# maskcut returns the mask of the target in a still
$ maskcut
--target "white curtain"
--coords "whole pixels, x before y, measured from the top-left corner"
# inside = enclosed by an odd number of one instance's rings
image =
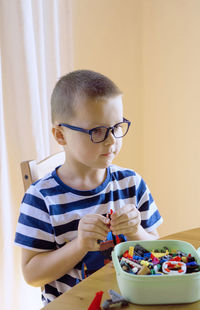
[[[5,310],[36,310],[41,308],[40,295],[39,289],[28,286],[23,279],[20,266],[20,249],[13,245],[16,225],[19,213],[19,206],[24,193],[20,169],[20,161],[32,159],[40,160],[45,157],[60,150],[54,141],[50,129],[50,96],[53,88],[59,77],[73,69],[72,36],[72,5],[71,0],[0,0],[0,177],[0,240],[1,244],[0,267],[0,309]]]

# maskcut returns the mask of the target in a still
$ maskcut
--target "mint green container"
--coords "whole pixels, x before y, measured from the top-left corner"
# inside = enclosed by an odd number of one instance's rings
[[[115,268],[118,285],[121,293],[124,298],[131,303],[147,305],[148,304],[166,304],[191,303],[200,300],[200,271],[195,273],[178,275],[161,275],[157,276],[145,275],[134,275],[123,271],[119,263],[118,256],[122,255],[125,251],[129,249],[129,246],[134,246],[139,244],[149,251],[156,249],[160,249],[165,246],[171,249],[176,249],[188,254],[191,253],[195,258],[198,264],[200,264],[200,257],[196,249],[189,243],[177,240],[166,240],[144,241],[129,241],[116,245],[112,253],[112,258]]]

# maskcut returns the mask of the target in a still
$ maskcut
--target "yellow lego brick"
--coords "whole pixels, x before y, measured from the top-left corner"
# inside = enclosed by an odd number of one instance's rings
[[[148,261],[142,260],[141,259],[140,264],[144,266],[149,266],[150,263]]]
[[[162,256],[169,255],[169,251],[168,250],[164,253],[158,252],[152,252],[153,255],[157,258],[164,257]]]
[[[129,249],[129,255],[133,256],[134,251],[134,247],[132,246],[130,246]]]

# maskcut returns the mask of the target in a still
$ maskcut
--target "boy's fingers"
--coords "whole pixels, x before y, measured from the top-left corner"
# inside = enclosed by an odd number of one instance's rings
[[[111,226],[111,228],[114,234],[116,231],[120,231],[126,229],[133,229],[134,227],[139,225],[141,221],[139,217],[138,217],[136,218],[135,218],[130,221],[122,222],[114,226]]]
[[[141,222],[141,221],[140,217],[136,217],[136,218],[127,221],[127,220],[120,222],[116,224],[111,225],[110,229],[111,229],[114,234],[116,233],[114,232],[121,230],[121,228],[130,227],[131,227],[131,230],[134,226],[138,226]]]
[[[138,211],[135,205],[133,204],[128,204],[126,205],[115,212],[111,215],[111,220],[113,220],[120,217],[124,215],[128,215],[131,212]]]
[[[81,219],[87,222],[91,222],[90,223],[94,222],[98,223],[96,222],[101,222],[105,224],[108,224],[110,220],[104,216],[99,214],[92,214],[94,215],[85,216]]]
[[[129,222],[135,219],[140,218],[140,212],[135,208],[130,208],[128,212],[124,213],[120,212],[120,214],[115,216],[116,217],[112,216],[114,217],[111,219],[111,227],[116,225],[120,223],[124,223]]]
[[[80,233],[80,234],[82,237],[82,238],[86,239],[90,239],[90,240],[94,239],[95,241],[95,243],[98,239],[103,240],[105,240],[107,236],[107,235],[108,234],[97,231],[82,230]]]
[[[135,231],[137,231],[138,227],[139,226],[135,226],[131,227],[125,227],[118,229],[115,231],[113,231],[113,234],[117,235],[122,234],[127,235],[134,232]]]
[[[80,220],[78,229],[80,234],[84,234],[84,237],[88,238],[88,237],[92,238],[92,236],[97,239],[105,239],[109,231],[109,229],[107,225],[105,223],[101,217],[102,216],[87,216],[85,217],[84,217]],[[90,236],[88,236],[88,234],[89,232]],[[99,234],[97,235],[93,236],[95,235],[93,234]]]
[[[87,223],[83,225],[79,228],[83,231],[92,233],[93,232],[99,233],[105,235],[107,235],[108,231],[109,231],[107,227],[104,225],[103,227],[96,225],[95,227],[93,224]]]
[[[108,233],[109,229],[107,225],[104,223],[100,221],[82,221],[80,224],[80,228],[86,230],[88,229],[90,231],[106,231],[104,232]]]

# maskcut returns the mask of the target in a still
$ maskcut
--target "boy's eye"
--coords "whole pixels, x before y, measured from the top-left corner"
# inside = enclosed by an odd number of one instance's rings
[[[116,125],[115,124],[114,129],[115,131],[119,131],[123,130],[123,123],[121,123]]]
[[[98,127],[94,129],[93,128],[92,134],[96,136],[98,136],[96,135],[100,136],[105,134],[105,128],[103,127]]]
[[[122,122],[123,123],[116,124],[114,127],[114,133],[116,137],[118,137],[122,136],[126,133],[127,129],[127,124]]]

